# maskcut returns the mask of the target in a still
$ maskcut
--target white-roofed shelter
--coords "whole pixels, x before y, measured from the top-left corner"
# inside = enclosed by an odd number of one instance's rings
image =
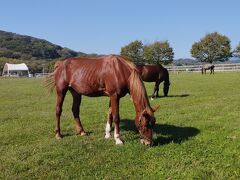
[[[29,70],[26,64],[25,63],[17,64],[12,64],[6,63],[4,66],[2,76],[6,76],[15,77],[27,76],[28,78],[29,74]]]

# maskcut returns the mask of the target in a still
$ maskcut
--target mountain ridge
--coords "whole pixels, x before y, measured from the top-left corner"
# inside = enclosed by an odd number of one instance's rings
[[[42,39],[26,35],[21,35],[16,33],[0,30],[0,57],[13,58],[17,59],[34,60],[40,60],[45,59],[49,60],[58,59],[62,59],[71,57],[75,57],[80,55],[84,55],[86,53],[78,52],[74,51],[68,48],[57,45],[44,39]]]

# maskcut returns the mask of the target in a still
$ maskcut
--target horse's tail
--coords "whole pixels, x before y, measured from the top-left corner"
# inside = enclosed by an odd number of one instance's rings
[[[54,71],[44,79],[44,87],[47,88],[47,89],[49,93],[52,93],[56,85],[55,80],[55,74],[58,68],[62,65],[63,61],[57,61],[54,66]]]
[[[165,68],[165,70],[166,76],[164,81],[164,85],[168,85],[169,86],[170,85],[169,74],[168,70]]]

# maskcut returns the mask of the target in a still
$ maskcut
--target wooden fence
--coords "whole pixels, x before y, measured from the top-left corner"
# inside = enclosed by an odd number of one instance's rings
[[[197,72],[201,72],[201,69],[202,65],[190,65],[188,66],[166,66],[166,67],[170,73],[188,73]],[[219,72],[234,71],[240,71],[240,63],[236,63],[234,64],[214,64],[215,68],[214,69],[215,72]],[[208,69],[207,72],[209,71]]]

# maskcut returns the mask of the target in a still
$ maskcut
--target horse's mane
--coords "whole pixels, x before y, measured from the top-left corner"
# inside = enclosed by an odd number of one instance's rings
[[[139,103],[139,105],[143,105],[142,110],[146,108],[148,109],[146,110],[151,110],[150,112],[152,112],[150,105],[147,95],[145,87],[140,75],[139,74],[136,65],[128,60],[128,59],[123,58],[120,56],[119,55],[119,59],[125,63],[130,67],[131,71],[131,73],[128,80],[129,86],[130,95],[131,95],[134,101],[135,98],[135,100],[139,101],[134,103]]]

